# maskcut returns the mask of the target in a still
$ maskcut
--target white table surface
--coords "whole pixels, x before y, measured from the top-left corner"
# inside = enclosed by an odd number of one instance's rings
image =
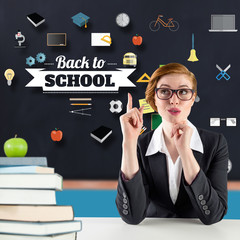
[[[189,240],[207,240],[205,239],[214,240],[240,240],[240,220],[224,220],[212,225],[204,225],[197,219],[182,219],[170,218],[166,219],[156,218],[148,218],[146,219],[138,225],[129,225],[122,221],[121,218],[75,218],[82,220],[82,231],[79,232],[77,240],[141,240]]]

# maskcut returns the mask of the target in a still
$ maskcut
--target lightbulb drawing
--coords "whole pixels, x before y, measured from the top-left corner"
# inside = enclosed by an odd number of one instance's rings
[[[7,69],[4,74],[5,77],[7,81],[8,86],[11,86],[14,75],[15,77],[15,72],[11,69]]]

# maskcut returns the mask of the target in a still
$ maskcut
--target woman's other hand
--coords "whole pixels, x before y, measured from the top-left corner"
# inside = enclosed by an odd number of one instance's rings
[[[174,140],[175,145],[179,154],[184,151],[190,149],[190,142],[193,131],[193,129],[189,126],[188,126],[186,121],[181,121],[183,122],[176,123],[173,128],[172,130],[172,134],[171,136]]]

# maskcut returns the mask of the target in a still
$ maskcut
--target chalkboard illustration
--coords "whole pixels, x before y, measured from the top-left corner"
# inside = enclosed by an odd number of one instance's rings
[[[16,132],[23,134],[31,146],[28,153],[32,156],[46,155],[49,160],[49,166],[56,167],[65,179],[84,180],[116,180],[119,176],[119,166],[121,159],[121,147],[122,141],[118,118],[126,107],[127,100],[126,95],[130,90],[134,96],[134,105],[139,106],[139,99],[145,99],[145,88],[155,68],[161,67],[171,62],[179,62],[184,64],[194,72],[199,82],[198,93],[202,102],[196,103],[200,99],[196,96],[191,117],[200,128],[222,133],[229,142],[234,169],[229,173],[229,180],[240,180],[237,163],[238,149],[236,143],[238,138],[237,127],[226,126],[226,121],[220,118],[239,118],[235,107],[238,95],[237,81],[239,54],[231,49],[238,49],[239,41],[237,34],[239,18],[236,9],[240,9],[240,1],[222,2],[216,5],[216,1],[209,1],[207,5],[199,1],[192,1],[190,5],[183,1],[164,2],[154,1],[150,3],[142,1],[134,2],[122,0],[119,5],[112,1],[93,1],[89,4],[85,1],[75,1],[51,0],[47,5],[37,1],[24,0],[20,1],[11,1],[0,1],[0,8],[2,12],[0,24],[2,30],[1,43],[2,84],[0,91],[2,101],[1,116],[1,144]],[[115,134],[102,144],[89,137],[91,131],[103,124],[111,128]],[[99,46],[91,47],[91,33],[109,33],[113,44],[105,47]],[[144,124],[147,129],[141,136],[151,130],[151,126],[158,123],[152,113],[144,114]],[[63,131],[64,137],[60,142],[53,142],[49,134],[57,126]],[[43,17],[46,21],[36,27],[26,17],[35,12]],[[120,100],[123,106],[121,113],[109,111],[111,100]],[[89,17],[87,21],[81,19],[82,27],[74,23],[72,18],[80,12]],[[188,60],[192,46],[192,33],[194,33],[194,43],[195,57],[200,60],[196,63]],[[167,25],[179,23],[179,28],[175,33],[170,26],[166,27],[160,22],[156,21],[159,14],[164,16],[159,18]],[[219,118],[220,127],[210,126],[209,117]],[[6,69],[14,69],[15,75],[11,80],[4,75]],[[151,20],[161,27],[155,32],[148,29]],[[232,78],[228,80],[220,74],[222,69]],[[123,62],[124,55],[130,52],[135,55],[125,56],[125,66]],[[42,57],[36,58],[39,53],[43,53],[46,58]],[[102,166],[97,165],[102,160],[106,161]],[[112,155],[116,156],[116,160],[112,161]],[[92,165],[100,167],[92,170]],[[36,139],[36,127],[39,133]],[[92,151],[86,151],[91,145]],[[218,74],[221,80],[215,79]],[[77,98],[73,102],[69,98]],[[217,70],[216,63],[221,69]],[[142,36],[141,46],[139,40]],[[230,63],[230,68],[225,70]],[[234,123],[229,120],[229,125]],[[211,89],[215,89],[213,95]],[[2,155],[5,155],[2,147]]]
[[[194,48],[194,35],[192,32],[192,48],[190,52],[190,58],[189,56],[188,61],[194,62],[199,61],[199,60],[196,55],[196,50]]]
[[[129,25],[130,21],[130,16],[129,18],[128,14],[124,13],[119,13],[121,14],[118,14],[116,18],[116,22],[119,27],[127,27]]]
[[[154,32],[158,31],[159,30],[161,25],[166,28],[167,28],[171,31],[177,31],[179,28],[179,23],[171,18],[168,19],[168,22],[166,22],[160,18],[164,17],[162,16],[164,15],[158,15],[158,17],[156,21],[151,21],[149,25],[150,30]]]
[[[67,44],[67,34],[65,33],[47,33],[47,46],[66,46]]]
[[[231,67],[231,64],[228,65],[224,70],[221,68],[216,64],[216,67],[219,71],[220,69],[220,72],[216,77],[217,80],[222,80],[220,79],[225,78],[225,80],[229,80],[230,78],[229,74],[227,74],[227,70]]]
[[[209,29],[209,32],[236,32],[239,30],[235,29],[235,14],[228,15],[226,14],[214,14],[212,15],[211,16],[211,29]]]

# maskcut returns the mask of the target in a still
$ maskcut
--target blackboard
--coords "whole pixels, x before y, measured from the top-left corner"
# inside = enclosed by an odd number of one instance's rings
[[[198,81],[198,94],[200,98],[200,102],[194,104],[189,120],[197,127],[223,133],[228,142],[231,162],[233,167],[229,174],[229,180],[240,180],[238,152],[239,126],[229,127],[221,119],[221,127],[210,127],[210,118],[239,118],[238,106],[239,102],[239,45],[240,39],[239,32],[209,32],[212,14],[230,14],[235,15],[236,29],[239,29],[240,13],[240,2],[236,0],[222,1],[217,0],[207,1],[197,0],[193,1],[185,0],[160,1],[156,0],[143,1],[131,0],[112,1],[106,0],[70,1],[60,0],[41,1],[37,0],[0,0],[0,51],[1,55],[0,66],[1,77],[0,82],[1,125],[0,130],[0,147],[8,139],[17,134],[28,142],[29,151],[26,156],[47,156],[48,164],[66,179],[117,179],[121,161],[121,149],[122,137],[120,129],[119,117],[125,110],[127,99],[127,91],[133,95],[134,106],[139,106],[138,100],[145,97],[144,93],[147,83],[135,82],[146,72],[149,76],[159,65],[171,62],[178,62],[184,64],[195,74]],[[69,59],[78,59],[86,56],[90,59],[97,57],[107,61],[117,63],[116,68],[122,68],[123,55],[127,52],[132,52],[136,54],[138,63],[136,69],[129,78],[137,87],[121,87],[118,93],[94,94],[87,93],[81,94],[44,94],[41,88],[26,88],[32,77],[26,70],[26,58],[30,56],[34,57],[41,52],[47,56],[47,61],[54,63],[57,56],[62,55]],[[82,97],[92,98],[91,116],[84,116],[68,113],[74,108],[68,99],[72,97]],[[156,32],[149,30],[149,23],[161,14],[165,22],[169,18],[174,18],[179,24],[179,28],[175,33],[163,26]],[[95,33],[107,32],[111,33],[112,43],[111,47],[91,47],[91,34]],[[47,47],[47,33],[67,33],[67,47]],[[101,144],[91,137],[90,132],[104,124],[113,130],[112,135]],[[87,14],[90,18],[87,28],[79,27],[73,23],[71,17],[80,12]],[[27,20],[26,15],[36,12],[47,20],[36,28]],[[123,112],[119,114],[114,114],[109,111],[109,101],[118,99],[123,102]],[[130,16],[130,24],[124,28],[119,27],[115,20],[117,15],[123,12]],[[15,49],[16,44],[15,35],[19,29],[25,35],[27,48]],[[63,130],[63,140],[59,142],[53,142],[50,137],[50,132],[56,128]],[[224,70],[231,63],[231,67],[227,72],[231,78],[218,80],[215,78],[219,73],[216,63]],[[192,46],[192,32],[196,40],[194,46],[199,62],[187,62]],[[16,75],[11,86],[7,85],[4,73],[7,68],[12,68]],[[141,46],[134,46],[131,38],[136,34],[143,36],[143,42]],[[149,131],[151,127],[151,114],[145,114],[144,119],[144,124]],[[0,155],[4,156],[3,146],[1,147]]]

